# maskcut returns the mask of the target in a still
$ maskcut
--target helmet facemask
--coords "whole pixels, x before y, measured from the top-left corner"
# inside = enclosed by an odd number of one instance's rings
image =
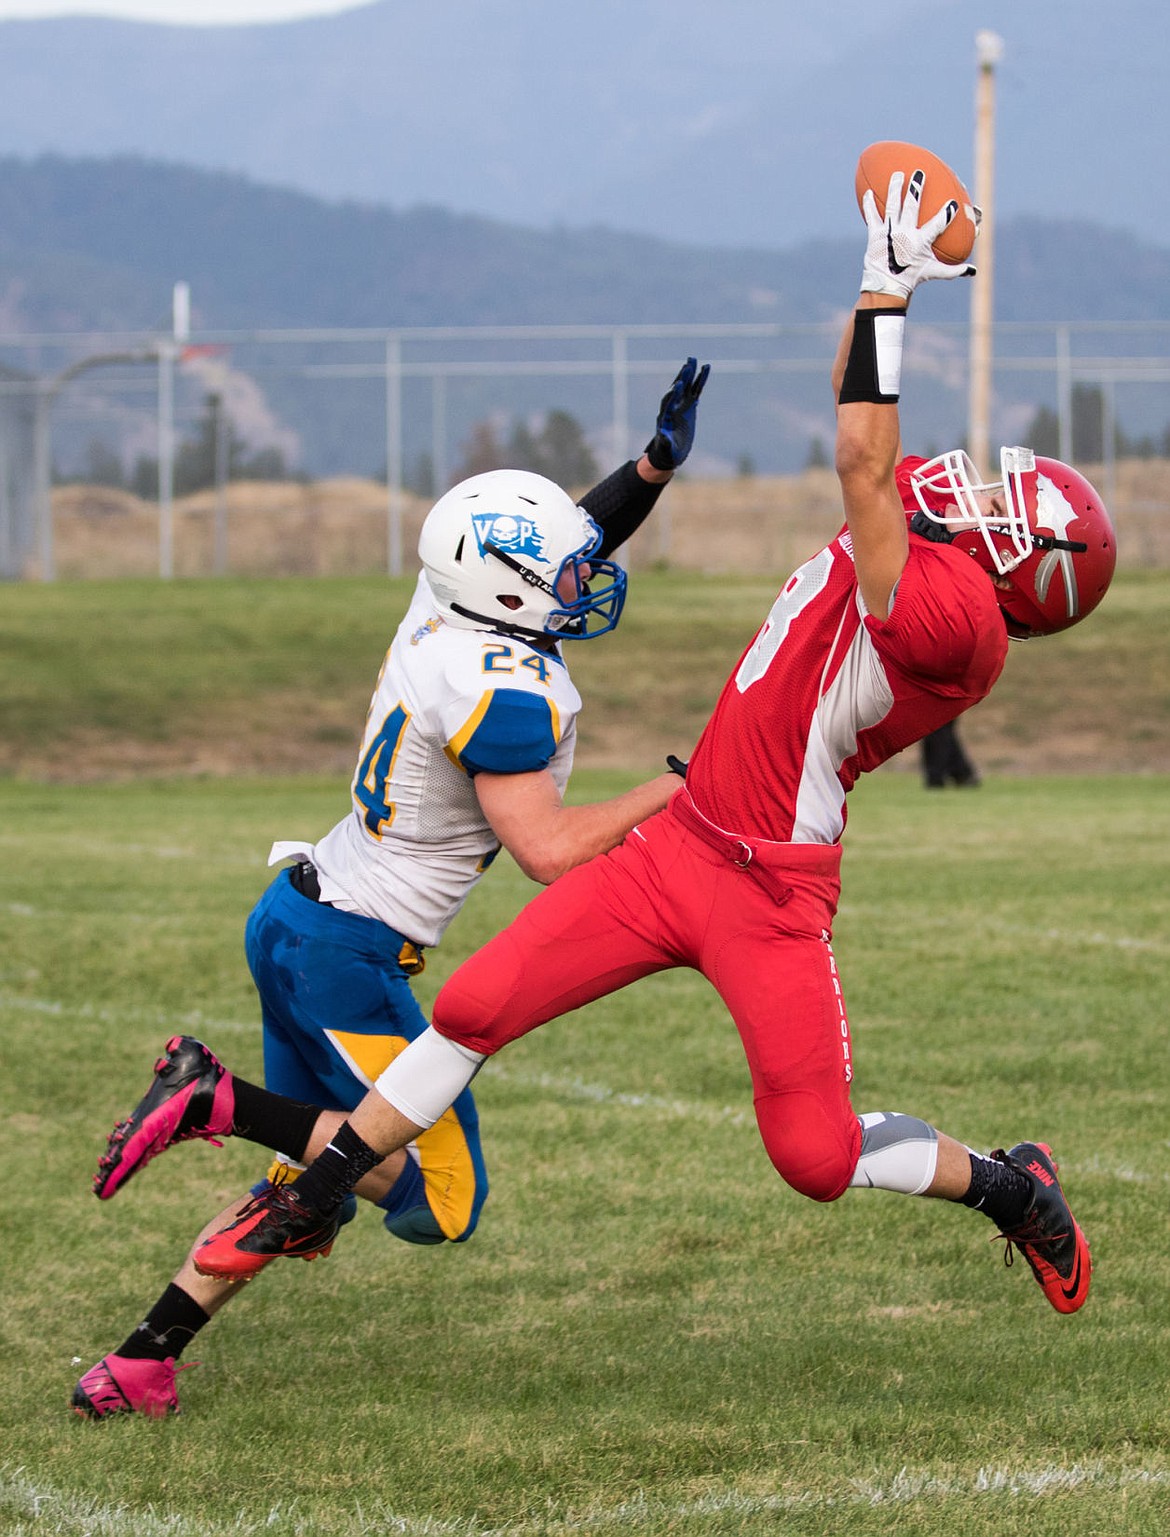
[[[591,553],[601,544],[602,532],[592,524],[593,534],[581,548],[565,556],[551,582],[537,571],[486,537],[481,547],[484,555],[499,560],[528,586],[542,592],[555,603],[544,618],[543,632],[558,639],[593,638],[615,627],[624,604],[627,582],[626,572],[614,562],[604,559],[590,559]],[[571,595],[562,596],[568,582]],[[587,578],[582,575],[586,568],[589,573]],[[598,580],[606,583],[598,588]]]
[[[911,481],[923,518],[947,532],[948,542],[970,554],[996,580],[1001,611],[1013,640],[1053,633],[1077,623],[1099,603],[1110,583],[1116,560],[1116,541],[1109,516],[1092,486],[1075,469],[1056,460],[1038,458],[1030,449],[1014,447],[1001,450],[1001,482],[982,483],[968,455],[958,450],[937,457],[912,472]]]
[[[1036,465],[1034,452],[1026,448],[1014,447],[1001,449],[1001,481],[984,483],[969,456],[963,450],[952,450],[921,465],[912,475],[913,491],[923,514],[933,523],[956,533],[976,528],[983,538],[992,570],[1001,577],[1025,560],[1035,547],[1029,514],[1036,509]],[[998,495],[998,504],[993,510],[990,503]]]

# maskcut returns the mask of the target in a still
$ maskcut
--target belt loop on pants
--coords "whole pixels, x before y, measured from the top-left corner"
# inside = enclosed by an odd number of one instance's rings
[[[790,878],[780,866],[786,855],[790,854],[793,845],[765,839],[749,841],[712,823],[698,809],[685,789],[672,800],[671,807],[689,829],[704,843],[729,862],[734,869],[745,873],[766,892],[772,902],[782,906],[789,902],[793,894]]]

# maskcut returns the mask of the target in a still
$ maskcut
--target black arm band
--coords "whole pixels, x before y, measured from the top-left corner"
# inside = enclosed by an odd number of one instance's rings
[[[840,404],[863,402],[882,404],[896,404],[899,398],[902,342],[902,334],[907,308],[903,307],[887,309],[858,309],[854,315],[852,339],[838,398]]]
[[[602,529],[604,539],[595,553],[606,559],[639,528],[653,508],[665,483],[648,483],[637,473],[636,462],[630,459],[581,498],[580,504]]]

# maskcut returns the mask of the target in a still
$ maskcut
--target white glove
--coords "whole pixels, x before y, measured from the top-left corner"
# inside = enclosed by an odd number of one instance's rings
[[[904,174],[896,171],[891,177],[887,194],[885,218],[880,217],[872,189],[864,192],[863,207],[868,236],[860,291],[887,294],[907,301],[918,283],[935,278],[950,279],[974,274],[974,267],[943,262],[933,254],[932,244],[958,213],[958,204],[952,200],[921,228],[918,223],[924,172],[915,170],[910,179],[903,199]]]

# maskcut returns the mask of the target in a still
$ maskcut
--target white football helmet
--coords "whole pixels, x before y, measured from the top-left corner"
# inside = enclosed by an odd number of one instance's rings
[[[1110,584],[1116,561],[1116,540],[1109,515],[1091,484],[1073,468],[1057,460],[1038,457],[1028,448],[1010,447],[1001,450],[1001,481],[984,484],[967,453],[957,449],[922,464],[911,473],[911,485],[924,518],[946,531],[947,541],[967,551],[988,571],[1012,584],[996,593],[1011,634],[1017,638],[1053,633],[1079,622],[1098,605]]]
[[[489,630],[531,639],[593,638],[615,627],[625,601],[627,574],[610,560],[590,558],[603,539],[601,529],[559,486],[544,477],[528,471],[496,470],[470,477],[454,486],[429,511],[420,534],[418,551],[441,616],[455,627]]]

